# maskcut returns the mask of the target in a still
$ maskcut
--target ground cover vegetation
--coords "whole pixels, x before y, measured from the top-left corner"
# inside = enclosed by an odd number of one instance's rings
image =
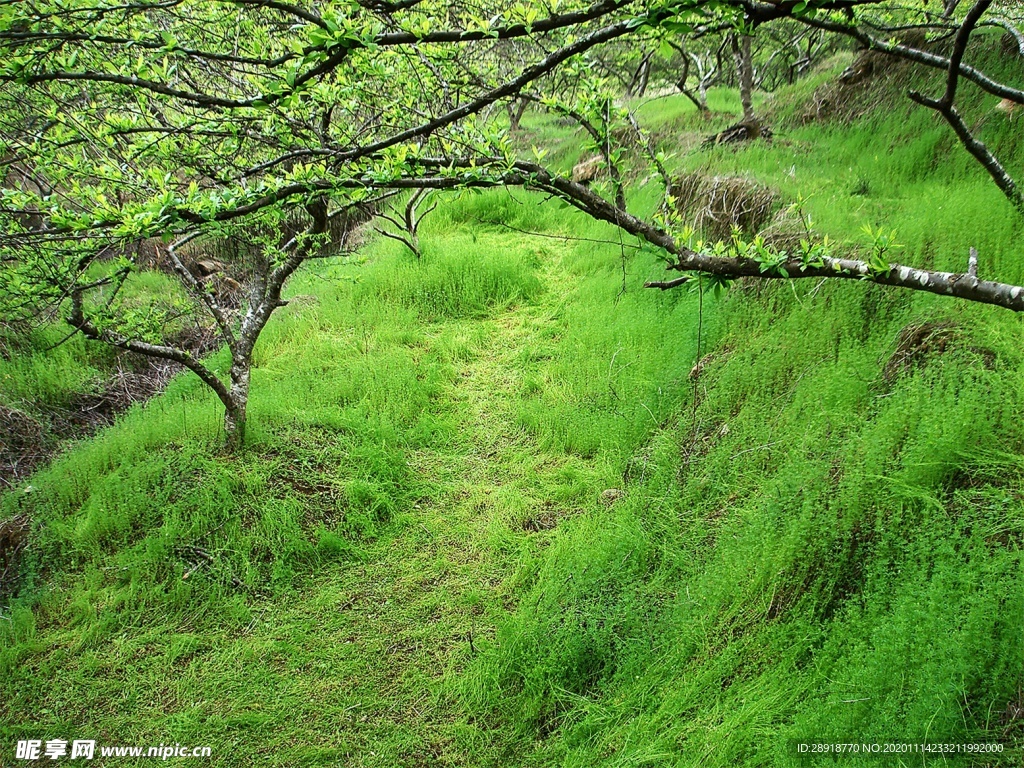
[[[462,41],[483,43],[475,68],[449,52],[450,35],[385,3],[330,17],[285,4],[242,3],[247,36],[226,62],[199,54],[173,24],[155,48],[133,34],[152,9],[127,5],[104,35],[80,36],[98,18],[61,5],[52,15],[73,23],[43,31],[7,9],[5,45],[43,46],[55,60],[15,60],[5,77],[13,85],[98,119],[30,144],[11,127],[39,104],[10,112],[5,257],[9,288],[2,387],[4,418],[44,420],[86,393],[111,400],[109,383],[144,366],[69,331],[144,355],[165,346],[184,374],[3,496],[0,735],[4,738],[96,738],[105,743],[210,743],[221,765],[795,765],[795,741],[998,743],[1002,754],[946,756],[949,765],[1016,765],[1024,733],[1020,331],[1011,293],[1023,281],[1012,182],[1024,159],[1012,113],[994,109],[1021,78],[1012,13],[986,3],[927,14],[934,40],[890,36],[911,11],[854,12],[722,2],[646,9],[646,28],[626,4],[445,17]],[[519,83],[528,69],[612,25],[648,46],[602,47]],[[72,55],[77,43],[144,53],[131,80]],[[394,95],[434,66],[436,109],[420,112]],[[355,87],[360,68],[294,84],[336,55],[348,62],[364,50],[375,77]],[[291,83],[248,78],[272,53],[298,67]],[[110,106],[73,81],[115,97],[135,122],[96,133]],[[290,54],[267,18],[302,23],[309,40]],[[459,116],[392,145],[405,156],[365,149],[433,122]],[[688,279],[659,292],[666,256]],[[244,382],[243,412],[235,416],[211,377],[230,395]],[[203,34],[215,35],[223,8],[208,2]],[[198,115],[228,117],[197,140]],[[783,55],[764,42],[769,30],[793,43]],[[80,63],[85,78],[45,76]],[[168,83],[191,92],[155,98]],[[876,50],[850,51],[848,37]]]

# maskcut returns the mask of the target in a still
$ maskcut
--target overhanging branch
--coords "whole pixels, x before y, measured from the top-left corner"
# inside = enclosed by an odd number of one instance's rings
[[[862,260],[824,257],[813,266],[796,259],[787,259],[766,270],[763,263],[755,259],[712,255],[690,249],[663,230],[619,208],[587,187],[555,174],[534,163],[516,162],[515,173],[506,174],[501,182],[550,191],[593,218],[608,222],[670,254],[674,259],[667,268],[674,271],[712,274],[728,279],[751,277],[766,279],[836,278],[870,282],[1002,307],[1017,312],[1024,312],[1024,287],[978,278],[976,257],[969,263],[967,272],[959,273],[923,269],[892,263],[883,271]],[[687,282],[688,276],[673,280],[649,282],[646,287],[668,289]],[[460,165],[459,161],[436,158],[420,160],[426,166],[448,167]]]
[[[205,383],[214,390],[221,401],[228,409],[234,406],[229,390],[221,380],[190,353],[184,350],[165,345],[153,344],[121,335],[106,329],[101,329],[84,316],[82,288],[72,291],[72,311],[66,322],[88,338],[125,350],[178,363],[192,371]]]

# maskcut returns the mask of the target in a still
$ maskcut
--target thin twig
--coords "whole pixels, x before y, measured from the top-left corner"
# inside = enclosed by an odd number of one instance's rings
[[[482,224],[496,226],[520,233],[536,237],[540,237],[565,241],[582,242],[587,242],[631,248],[637,250],[641,250],[643,246],[631,244],[621,244],[614,241],[583,237],[551,234],[521,229],[496,220],[490,220],[475,218],[476,221]]]

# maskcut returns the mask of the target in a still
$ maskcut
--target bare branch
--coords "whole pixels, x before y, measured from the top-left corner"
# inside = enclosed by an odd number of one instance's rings
[[[899,43],[892,43],[879,39],[856,27],[819,17],[801,17],[800,21],[811,26],[852,37],[867,48],[885,53],[932,68],[948,70],[950,63],[949,58]],[[1024,104],[1024,90],[1012,87],[993,79],[980,70],[961,61],[958,66],[959,75],[974,83],[987,92],[1014,102]]]
[[[978,24],[979,27],[984,26],[997,26],[1003,28],[1016,41],[1018,53],[1024,57],[1024,33],[1006,19],[1001,17],[993,17]]]
[[[218,303],[215,295],[199,282],[178,256],[177,249],[183,246],[199,237],[200,232],[194,232],[167,246],[167,250],[174,270],[188,290],[201,301],[207,310],[214,319],[226,343],[232,346],[235,342],[235,337],[228,318]]]
[[[958,81],[961,74],[962,61],[970,36],[981,17],[991,4],[991,0],[979,0],[968,12],[956,35],[949,61],[945,93],[938,99],[928,98],[913,90],[909,95],[913,101],[936,111],[950,124],[961,143],[981,164],[1007,198],[1020,213],[1024,215],[1024,197],[1014,180],[984,143],[975,137],[962,118],[954,103]]]
[[[229,390],[221,380],[190,353],[170,346],[154,344],[126,337],[108,330],[101,330],[85,317],[83,307],[83,291],[77,288],[72,294],[72,311],[66,322],[88,338],[116,347],[148,356],[167,360],[178,363],[189,369],[216,392],[219,398],[226,407],[231,408],[233,403]]]

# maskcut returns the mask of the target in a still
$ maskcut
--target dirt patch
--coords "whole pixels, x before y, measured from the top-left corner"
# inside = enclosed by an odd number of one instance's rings
[[[712,364],[726,359],[732,354],[733,348],[727,344],[702,356],[694,365],[691,369],[688,375],[688,379],[692,382],[697,381]]]
[[[926,322],[906,326],[901,330],[896,342],[896,348],[883,368],[883,379],[890,384],[903,374],[921,366],[930,356],[944,354],[957,336],[958,330],[954,325],[947,323]]]
[[[592,156],[582,160],[574,166],[571,175],[571,181],[585,185],[589,185],[593,181],[599,178],[605,170],[603,157],[598,156]]]
[[[38,420],[21,410],[0,404],[0,480],[9,476],[20,477],[46,455],[43,449],[46,439],[44,427]]]
[[[61,405],[41,404],[34,410],[0,403],[0,487],[14,487],[32,473],[35,469],[58,453],[68,440],[81,439],[112,423],[118,415],[135,403],[145,401],[162,391],[172,377],[183,369],[178,364],[133,353],[124,353],[117,357],[115,365],[104,380],[91,392],[83,392]],[[219,339],[212,329],[190,328],[176,335],[170,342],[200,358],[218,347]]]
[[[27,545],[30,528],[30,521],[27,515],[22,514],[0,522],[0,597],[12,593],[19,572],[18,565],[21,555]]]
[[[1024,743],[1024,683],[1020,683],[1015,697],[1010,700],[1001,714],[999,719],[1002,730],[1003,741],[1016,747]]]
[[[680,441],[680,461],[676,474],[677,482],[684,482],[694,466],[700,462],[715,446],[718,442],[728,436],[731,431],[726,421],[712,418],[706,420],[702,418],[693,423],[686,436]]]
[[[557,527],[561,519],[565,515],[564,511],[558,509],[553,501],[548,500],[543,503],[540,508],[534,510],[527,516],[522,521],[520,526],[522,530],[533,533],[551,530]]]
[[[559,518],[555,512],[549,510],[545,510],[531,515],[524,520],[521,525],[522,530],[530,532],[539,532],[553,529],[557,526]]]
[[[1008,31],[1003,34],[1000,40],[1000,51],[1003,56],[1014,58],[1024,57],[1024,40],[1019,39],[1012,33]]]

